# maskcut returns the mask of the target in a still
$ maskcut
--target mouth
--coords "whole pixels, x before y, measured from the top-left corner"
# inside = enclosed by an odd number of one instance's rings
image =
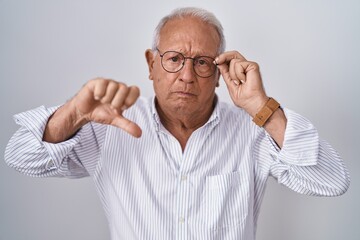
[[[195,97],[196,95],[190,92],[182,91],[176,91],[172,93],[174,94],[181,97]]]

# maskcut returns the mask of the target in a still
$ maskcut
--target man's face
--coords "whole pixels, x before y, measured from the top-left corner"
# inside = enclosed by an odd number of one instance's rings
[[[161,59],[160,55],[167,51],[176,51],[181,53],[186,57],[209,56],[215,59],[219,45],[219,38],[218,34],[214,28],[198,19],[193,17],[188,17],[183,19],[175,19],[167,22],[160,32],[160,42],[158,47],[160,53],[155,54],[149,50],[146,53],[147,60],[149,65],[150,79],[153,80],[153,84],[158,103],[163,111],[176,114],[188,115],[205,113],[212,106],[215,94],[215,88],[218,84],[219,74],[218,70],[211,76],[206,78],[200,77],[195,73],[193,66],[193,60],[187,59],[182,69],[178,72],[174,73],[170,73],[164,70],[161,64]]]

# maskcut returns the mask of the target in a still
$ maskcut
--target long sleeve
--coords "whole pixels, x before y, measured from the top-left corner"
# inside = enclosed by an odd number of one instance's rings
[[[318,133],[314,126],[305,118],[289,110],[284,109],[286,116],[288,120],[283,147],[280,151],[269,136],[270,144],[270,153],[272,157],[272,162],[270,166],[270,174],[276,178],[278,182],[299,193],[318,196],[335,196],[340,195],[346,192],[350,183],[348,172],[344,165],[343,161],[339,155],[326,141],[319,139]]]
[[[106,132],[106,127],[102,125],[90,123],[84,126],[69,140],[55,144],[49,143],[42,141],[43,133],[49,117],[56,111],[58,107],[48,108],[42,107],[15,115],[14,120],[20,127],[17,132],[13,135],[8,144],[5,151],[5,161],[9,166],[26,175],[38,177],[63,177],[74,178],[85,177],[95,171],[100,152],[101,144]]]

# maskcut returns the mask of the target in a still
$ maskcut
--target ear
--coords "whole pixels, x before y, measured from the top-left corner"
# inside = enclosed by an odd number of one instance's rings
[[[155,56],[152,50],[151,49],[147,49],[145,52],[145,55],[149,70],[149,79],[152,80],[153,80],[152,71],[153,71],[153,67],[155,60]]]

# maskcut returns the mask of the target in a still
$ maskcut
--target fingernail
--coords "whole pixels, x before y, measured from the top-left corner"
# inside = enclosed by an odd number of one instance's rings
[[[100,97],[96,95],[94,97],[95,100],[100,100]]]
[[[216,65],[218,65],[219,58],[217,57],[216,56],[215,60],[214,60]]]
[[[240,81],[236,80],[233,80],[234,84],[238,86],[239,84],[240,86]]]
[[[123,111],[127,109],[127,105],[126,107],[125,105],[121,107],[122,112]]]

